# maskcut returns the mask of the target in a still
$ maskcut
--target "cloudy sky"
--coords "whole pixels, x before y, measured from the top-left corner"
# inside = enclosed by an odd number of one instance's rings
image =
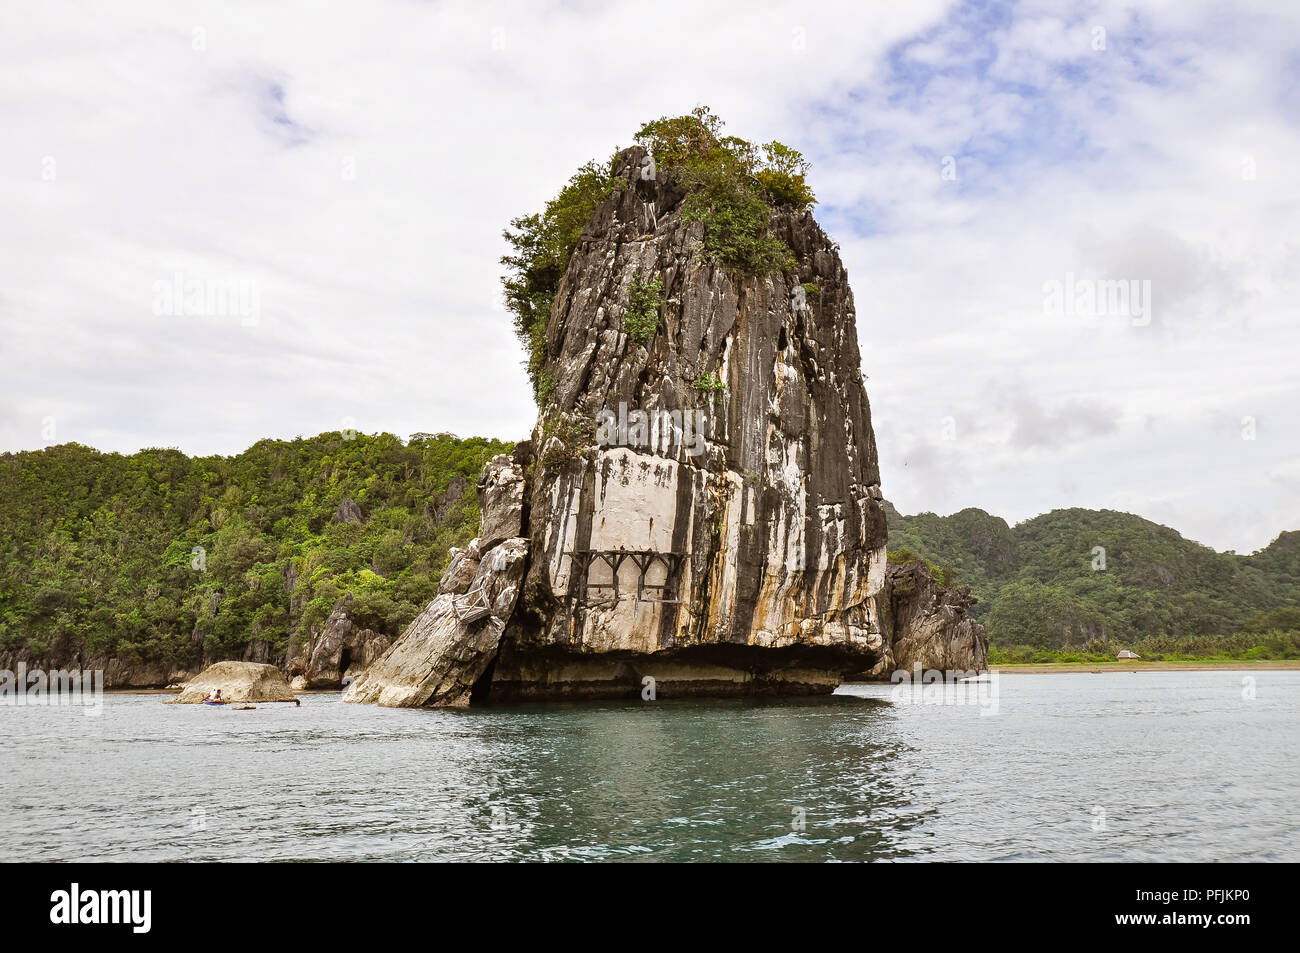
[[[707,103],[742,137],[790,142],[811,158],[820,221],[839,242],[853,285],[886,493],[905,512],[982,507],[1014,522],[1060,506],[1108,507],[1141,514],[1218,549],[1254,550],[1300,522],[1300,6],[1289,0],[1255,3],[1168,2],[736,4],[682,3],[152,2],[4,4],[0,21],[0,451],[75,441],[115,452],[170,445],[191,453],[236,453],[258,440],[341,429],[525,437],[535,413],[498,287],[501,229],[512,216],[537,209],[580,163],[629,144],[642,121]],[[166,294],[177,280],[236,290],[228,314],[192,314]]]

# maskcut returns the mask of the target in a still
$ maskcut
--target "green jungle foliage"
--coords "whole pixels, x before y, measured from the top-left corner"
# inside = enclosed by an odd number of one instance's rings
[[[1264,661],[1300,659],[1300,627],[1285,631],[1273,631],[1260,633],[1242,632],[1229,635],[1177,636],[1148,636],[1129,641],[1091,640],[1081,646],[1051,649],[1026,645],[990,645],[988,660],[990,665],[1053,663],[1072,664],[1115,662],[1119,651],[1126,649],[1136,652],[1142,662],[1183,661]]]
[[[1287,658],[1300,627],[1300,532],[1283,532],[1269,547],[1250,555],[1220,553],[1187,539],[1171,529],[1133,515],[1107,510],[1059,509],[1013,526],[973,507],[944,518],[931,513],[903,516],[887,503],[890,544],[951,570],[955,583],[969,585],[980,600],[972,613],[986,624],[992,644],[1046,653],[1102,645],[1111,658],[1123,647],[1147,657],[1205,656],[1256,649],[1276,653],[1257,657]]]
[[[149,449],[125,457],[70,444],[0,457],[0,651],[25,650],[35,658],[65,659],[78,652],[184,667],[243,654],[253,642],[265,642],[275,658],[320,626],[341,599],[351,596],[349,613],[357,623],[395,636],[435,594],[449,548],[472,539],[479,522],[474,482],[487,460],[511,445],[488,439],[418,434],[405,444],[396,436],[327,434],[293,441],[263,440],[237,456],[189,458],[175,449]],[[1117,511],[1058,510],[1013,526],[980,510],[903,516],[886,503],[893,564],[923,559],[941,585],[969,584],[980,599],[973,613],[988,626],[995,661],[1105,661],[1126,647],[1148,660],[1300,657],[1300,532],[1286,532],[1254,554],[1217,553],[1157,524]],[[360,522],[343,519],[344,501],[358,505]],[[1095,547],[1105,548],[1105,569],[1099,566]],[[725,386],[707,374],[704,389]]]
[[[809,165],[799,152],[775,141],[759,147],[741,138],[721,135],[722,121],[706,107],[698,107],[688,116],[660,118],[644,125],[637,134],[637,141],[649,150],[659,169],[667,171],[687,193],[682,205],[683,220],[705,224],[704,249],[709,258],[742,274],[763,275],[792,271],[797,265],[791,252],[771,231],[770,208],[786,206],[805,211],[817,201],[805,181]]]
[[[485,462],[512,445],[490,439],[417,434],[405,445],[397,436],[328,433],[293,441],[263,440],[236,456],[189,457],[174,449],[148,449],[125,457],[70,443],[33,452],[0,454],[0,650],[27,650],[34,657],[67,658],[78,652],[179,666],[237,657],[254,641],[266,641],[276,657],[323,622],[338,601],[351,593],[350,615],[359,625],[397,635],[434,595],[451,545],[463,545],[477,532],[479,515],[475,484]],[[359,523],[336,520],[344,500],[354,501],[363,516]],[[444,496],[459,476],[465,489]]]
[[[629,290],[629,303],[623,324],[626,332],[632,341],[643,344],[649,341],[657,331],[659,326],[659,310],[663,303],[662,294],[663,283],[659,274],[644,282],[638,274],[631,283]]]
[[[540,406],[554,389],[554,378],[545,365],[545,333],[554,297],[578,240],[596,208],[604,198],[614,191],[618,182],[611,173],[611,162],[604,165],[591,161],[582,166],[541,212],[515,218],[503,233],[514,252],[499,259],[508,270],[502,279],[506,304],[512,313],[516,333],[528,351],[527,368]]]

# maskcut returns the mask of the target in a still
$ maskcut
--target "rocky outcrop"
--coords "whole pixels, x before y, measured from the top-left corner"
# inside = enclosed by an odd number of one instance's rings
[[[477,546],[484,552],[511,538],[522,535],[524,500],[526,485],[525,475],[519,463],[507,455],[498,455],[484,469],[477,486],[481,510],[480,533]]]
[[[621,154],[619,168],[628,183],[597,208],[560,284],[547,330],[547,358],[557,383],[534,432],[527,529],[531,544],[527,580],[493,672],[489,697],[498,699],[633,695],[652,677],[659,695],[781,693],[831,690],[843,670],[876,662],[885,648],[876,602],[884,580],[886,531],[874,438],[860,364],[853,297],[836,247],[808,213],[774,209],[770,225],[798,259],[797,273],[755,278],[712,264],[702,251],[703,226],[682,221],[680,192],[663,176],[647,182],[637,175],[644,152],[636,147]],[[624,327],[633,285],[655,276],[663,283],[657,332],[644,343],[633,341]]]
[[[223,700],[230,702],[296,702],[297,700],[279,669],[273,665],[231,661],[224,661],[210,666],[183,686],[179,694],[168,703],[178,704],[201,704],[205,697],[219,689]]]
[[[469,482],[463,476],[457,475],[450,482],[446,490],[433,501],[425,504],[423,511],[423,517],[436,525],[441,524],[464,494]]]
[[[0,652],[0,670],[16,671],[20,662],[30,670],[54,671],[58,670],[103,671],[103,688],[112,690],[161,688],[191,679],[193,671],[180,670],[164,665],[114,657],[73,653],[55,657],[33,656],[27,651]]]
[[[704,226],[681,218],[682,193],[667,176],[641,177],[644,150],[633,147],[616,159],[622,182],[594,211],[555,294],[545,337],[545,365],[552,380],[531,439],[490,463],[479,482],[480,538],[453,553],[437,597],[345,697],[350,701],[406,706],[564,698],[811,693],[832,691],[847,672],[873,671],[913,662],[983,667],[983,631],[964,615],[970,593],[936,588],[931,578],[886,572],[887,525],[857,339],[854,299],[836,247],[808,213],[774,208],[770,227],[793,253],[798,268],[776,276],[750,277],[710,262],[703,249]],[[662,294],[654,314],[644,312],[648,286]]]
[[[710,262],[703,251],[703,226],[681,219],[682,193],[664,176],[647,181],[639,175],[643,149],[623,151],[617,169],[626,182],[596,209],[560,283],[546,332],[546,359],[556,382],[531,438],[511,461],[493,460],[479,485],[483,524],[478,550],[455,554],[438,598],[346,697],[399,705],[491,700],[638,695],[650,684],[658,695],[828,692],[845,672],[873,666],[888,652],[878,604],[884,582],[886,529],[874,438],[860,364],[854,303],[836,247],[808,213],[776,209],[771,228],[796,255],[797,272],[763,277],[745,276]],[[640,344],[623,327],[634,285],[656,276],[663,285],[657,332]],[[469,628],[453,615],[458,593],[484,586],[498,595],[486,630]],[[493,558],[503,568],[484,572],[495,546],[509,549]]]
[[[890,636],[888,650],[872,669],[857,677],[887,680],[895,670],[912,671],[918,665],[923,670],[958,671],[982,671],[986,669],[988,640],[983,626],[969,616],[968,610],[976,601],[967,586],[940,587],[924,562],[914,561],[890,567],[886,580],[882,622]]]
[[[393,637],[358,625],[349,614],[354,598],[349,593],[335,605],[324,625],[309,638],[307,642],[289,657],[286,666],[287,675],[303,688],[334,689],[356,679],[393,644]]]
[[[462,707],[468,705],[477,683],[484,678],[497,655],[501,636],[515,609],[529,554],[529,541],[521,536],[525,477],[519,463],[504,455],[495,457],[485,469],[480,484],[483,534],[464,549],[454,549],[437,596],[404,632],[397,642],[348,689],[344,701],[381,704],[396,707]]]
[[[363,514],[358,504],[350,498],[345,498],[337,508],[333,518],[333,522],[338,523],[360,523],[363,519]]]

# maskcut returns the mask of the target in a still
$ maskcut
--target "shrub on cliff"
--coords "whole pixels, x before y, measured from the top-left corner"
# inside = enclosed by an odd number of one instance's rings
[[[623,323],[625,332],[632,341],[643,344],[649,341],[659,328],[659,309],[662,305],[662,279],[658,274],[643,282],[639,275],[631,283],[628,294],[629,302]]]
[[[938,586],[945,588],[955,584],[956,572],[950,567],[942,567],[930,560],[920,556],[907,547],[887,551],[887,562],[891,565],[904,565],[914,562],[919,562],[923,563]]]
[[[763,187],[774,204],[802,209],[810,208],[817,201],[806,181],[806,176],[810,166],[801,153],[777,141],[763,144],[765,163],[755,171],[755,178]]]
[[[718,392],[726,390],[726,383],[715,372],[708,372],[700,377],[694,384],[695,389],[706,392]]]
[[[577,242],[596,207],[617,185],[608,165],[591,161],[581,167],[542,212],[514,218],[503,234],[515,252],[499,259],[509,270],[502,279],[507,307],[513,312],[515,331],[529,352],[527,367],[536,395],[543,401],[548,384],[544,350],[546,326],[554,296]]]
[[[766,275],[793,270],[795,263],[792,253],[770,230],[770,210],[763,193],[756,185],[751,185],[744,165],[728,149],[720,148],[707,158],[690,164],[682,170],[679,181],[690,190],[682,204],[682,218],[689,222],[701,222],[704,226],[704,251],[710,259],[745,274]]]
[[[791,252],[770,230],[770,208],[775,205],[807,210],[816,200],[805,180],[809,165],[799,152],[775,140],[760,147],[738,137],[720,137],[722,121],[705,107],[699,107],[687,116],[660,118],[644,125],[635,137],[653,156],[657,167],[670,172],[687,193],[682,206],[683,220],[703,223],[705,252],[711,259],[745,274],[763,275],[792,270],[795,264]]]
[[[771,231],[771,211],[774,206],[808,210],[816,200],[806,181],[809,164],[798,151],[775,141],[758,146],[737,137],[721,135],[722,121],[703,106],[686,116],[659,118],[642,126],[635,139],[649,150],[656,164],[686,192],[680,212],[685,221],[703,223],[705,254],[717,263],[746,275],[765,275],[791,271],[796,265],[791,251]],[[527,366],[537,402],[543,405],[556,385],[545,358],[545,332],[554,296],[580,236],[600,202],[623,183],[612,175],[612,165],[590,161],[579,169],[540,213],[516,217],[503,234],[513,251],[499,259],[507,270],[502,279],[506,303],[513,316],[515,330],[528,352]],[[628,333],[642,344],[653,335],[647,312],[642,307]]]
[[[638,132],[635,139],[651,153],[658,168],[690,173],[722,160],[733,191],[753,193],[755,185],[768,205],[793,207],[805,211],[817,202],[806,180],[810,165],[800,152],[776,140],[758,146],[740,137],[720,135],[723,122],[704,105],[684,116],[660,118],[645,124]]]

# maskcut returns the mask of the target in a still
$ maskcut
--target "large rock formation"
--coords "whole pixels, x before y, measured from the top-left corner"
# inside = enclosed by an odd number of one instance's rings
[[[179,704],[198,704],[203,702],[206,695],[219,689],[226,702],[297,702],[281,671],[274,665],[232,661],[224,661],[210,666],[183,686],[179,694],[168,703]]]
[[[349,615],[354,596],[348,594],[336,604],[320,630],[314,632],[304,645],[290,651],[286,666],[287,672],[296,687],[318,689],[338,688],[360,676],[393,644],[393,638],[357,624]]]
[[[881,608],[882,624],[890,636],[886,651],[875,665],[861,677],[888,679],[895,670],[912,671],[918,664],[923,670],[960,671],[980,671],[985,670],[988,642],[984,627],[969,616],[968,611],[976,600],[967,586],[941,587],[924,562],[918,560],[889,567]]]
[[[436,598],[407,628],[399,640],[348,690],[344,700],[400,707],[469,705],[473,689],[495,659],[503,630],[514,612],[528,557],[529,541],[522,537],[525,476],[521,467],[510,456],[499,455],[487,464],[478,485],[481,502],[481,534],[464,549],[453,549]]]
[[[807,212],[773,211],[772,227],[800,262],[797,276],[745,277],[708,262],[702,250],[703,226],[682,221],[679,193],[668,183],[639,178],[642,150],[631,149],[621,159],[630,187],[614,193],[595,213],[560,285],[547,333],[547,350],[557,384],[537,426],[529,524],[532,557],[521,603],[506,633],[492,680],[492,698],[622,694],[652,676],[660,693],[829,691],[844,665],[875,657],[884,647],[874,602],[883,582],[886,535],[875,446],[860,366],[853,300],[836,248]],[[645,346],[631,341],[623,326],[632,284],[655,274],[663,280],[660,329]],[[592,446],[602,410],[630,420],[613,446]],[[649,415],[647,439],[641,442],[631,415],[636,409]]]
[[[161,664],[78,652],[35,655],[24,649],[0,653],[0,671],[16,671],[21,663],[31,670],[55,671],[60,669],[103,673],[103,688],[113,690],[144,688],[161,688],[187,680],[193,676],[193,671],[180,670]]]
[[[836,247],[807,212],[772,210],[771,229],[795,254],[798,274],[752,277],[712,264],[702,250],[703,226],[681,218],[682,192],[667,181],[641,178],[642,148],[624,150],[616,168],[626,183],[596,208],[560,282],[546,331],[546,359],[555,381],[530,441],[489,465],[480,484],[483,530],[471,553],[456,554],[438,597],[348,694],[349,700],[401,705],[636,695],[653,682],[656,695],[828,692],[846,672],[868,670],[890,658],[891,631],[882,622],[886,532],[875,443],[860,363],[853,298]],[[633,291],[653,275],[663,282],[657,332],[639,344],[624,325]],[[486,595],[491,615],[468,622],[457,613],[471,590]]]

